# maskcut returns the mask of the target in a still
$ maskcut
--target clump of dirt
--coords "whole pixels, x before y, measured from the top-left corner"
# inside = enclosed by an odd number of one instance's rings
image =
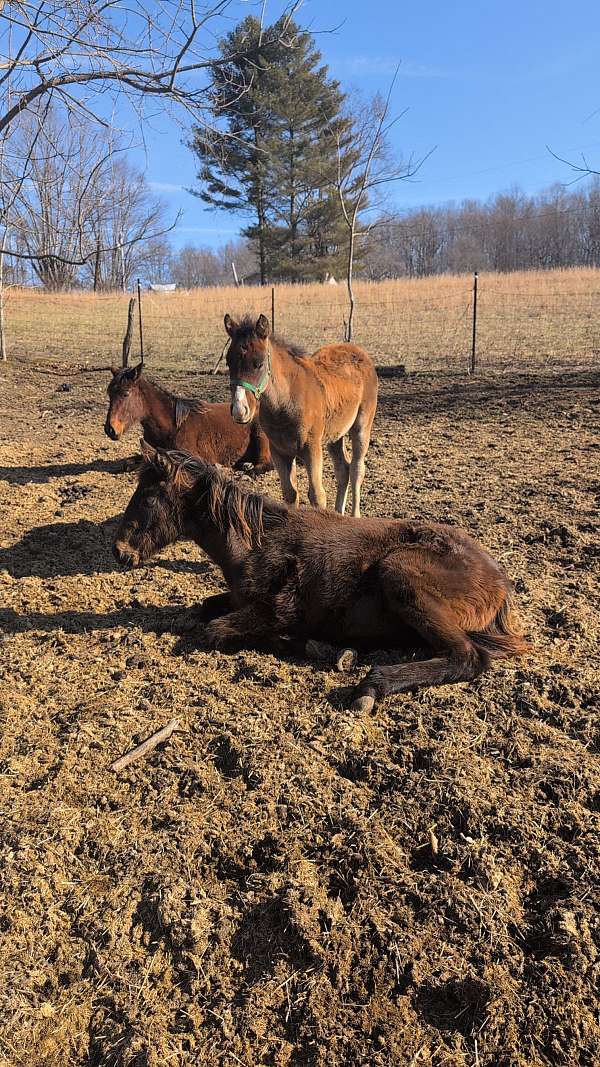
[[[448,686],[388,700],[363,720],[347,712],[348,688],[374,658],[362,656],[351,674],[341,675],[330,660],[316,663],[246,651],[233,657],[205,650],[193,608],[223,585],[219,574],[193,545],[179,544],[143,570],[121,573],[110,554],[114,527],[136,483],[123,461],[136,449],[137,436],[114,445],[103,436],[105,373],[9,365],[3,372],[0,503],[4,520],[0,548],[0,810],[1,1055],[5,1064],[146,1067],[171,1064],[341,1067],[348,1064],[453,1067],[592,1067],[600,1061],[598,1014],[600,786],[599,772],[598,379],[590,371],[457,381],[382,376],[380,407],[367,466],[365,513],[420,516],[465,525],[489,547],[512,575],[535,650],[525,661],[500,665],[470,686]],[[116,776],[109,763],[176,715],[182,727],[165,745]],[[169,380],[181,394],[223,398],[223,379],[183,372]],[[260,486],[279,495],[274,474]]]

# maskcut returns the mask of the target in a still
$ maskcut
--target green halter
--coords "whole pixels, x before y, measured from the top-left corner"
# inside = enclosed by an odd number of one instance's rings
[[[266,388],[272,375],[271,348],[270,343],[267,347],[267,355],[265,372],[260,382],[256,385],[240,379],[233,380],[232,384],[237,387],[241,386],[253,394],[258,401]]]

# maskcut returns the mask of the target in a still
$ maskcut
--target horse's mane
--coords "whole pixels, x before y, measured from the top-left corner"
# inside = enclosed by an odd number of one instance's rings
[[[171,399],[173,399],[175,404],[175,425],[178,430],[189,415],[201,413],[207,406],[208,402],[200,399],[191,399],[183,398],[170,394]]]
[[[231,527],[247,548],[261,547],[265,526],[271,526],[284,518],[286,511],[285,505],[256,493],[246,491],[236,482],[222,473],[218,468],[183,451],[170,451],[166,454],[174,465],[173,481],[178,488],[194,492],[193,504],[207,506],[212,517],[224,535]]]
[[[285,349],[289,355],[295,359],[306,356],[308,354],[303,347],[289,342],[279,334],[273,334],[270,338],[272,344]],[[252,337],[256,336],[255,331],[256,319],[248,314],[240,321],[235,335],[243,340],[248,340]]]

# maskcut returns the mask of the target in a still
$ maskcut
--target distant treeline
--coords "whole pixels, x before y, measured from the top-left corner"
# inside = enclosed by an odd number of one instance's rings
[[[566,189],[560,185],[555,185],[535,196],[528,196],[518,190],[498,195],[485,202],[470,200],[457,205],[418,209],[381,225],[374,230],[363,260],[362,274],[375,279],[400,276],[420,277],[434,274],[459,273],[476,269],[503,272],[532,269],[548,269],[576,266],[600,266],[600,181],[595,180],[584,189]]]

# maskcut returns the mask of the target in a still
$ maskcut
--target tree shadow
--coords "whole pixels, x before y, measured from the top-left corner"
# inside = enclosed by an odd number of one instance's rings
[[[54,478],[76,476],[92,472],[97,472],[113,474],[121,474],[133,470],[137,464],[137,456],[110,460],[99,459],[84,463],[62,463],[34,466],[0,466],[0,479],[12,484],[23,485],[33,483],[43,484]]]

